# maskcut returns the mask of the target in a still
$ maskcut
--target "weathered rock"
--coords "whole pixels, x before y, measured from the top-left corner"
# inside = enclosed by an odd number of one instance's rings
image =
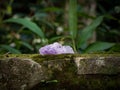
[[[119,74],[120,72],[120,57],[112,57],[110,56],[106,57],[102,56],[104,57],[100,56],[102,57],[90,57],[92,58],[86,57],[77,57],[76,56],[75,61],[77,65],[78,70],[78,74],[81,74],[79,75],[84,74],[111,74],[109,75],[113,74],[111,75],[115,74]]]
[[[116,90],[120,88],[120,55],[111,55],[113,54],[105,55],[92,54],[84,55],[49,55],[45,56],[35,55],[34,54],[30,55],[15,55],[11,54],[11,55],[4,56],[0,56],[0,90],[28,90],[26,89],[35,90],[80,90],[92,90],[97,89],[102,90],[111,89]],[[55,80],[59,81],[55,83],[51,82]]]
[[[39,64],[30,59],[26,59],[14,58],[9,58],[11,59],[0,60],[0,90],[23,90],[28,89],[39,83],[40,79],[41,80],[47,79],[46,75],[47,73],[45,75],[45,68],[44,68]]]

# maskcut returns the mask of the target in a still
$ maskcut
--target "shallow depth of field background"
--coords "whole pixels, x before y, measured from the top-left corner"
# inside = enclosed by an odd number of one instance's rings
[[[13,53],[19,54],[22,53],[39,53],[39,48],[43,46],[54,42],[58,42],[64,45],[70,45],[76,52],[81,53],[100,53],[98,52],[119,53],[120,51],[120,0],[0,0],[0,54]]]

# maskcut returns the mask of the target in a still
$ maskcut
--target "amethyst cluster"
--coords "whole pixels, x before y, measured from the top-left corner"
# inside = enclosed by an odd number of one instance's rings
[[[39,51],[41,55],[46,55],[55,54],[53,55],[58,54],[74,54],[74,53],[73,49],[69,46],[63,46],[59,43],[55,42],[56,43],[50,44],[40,48]]]

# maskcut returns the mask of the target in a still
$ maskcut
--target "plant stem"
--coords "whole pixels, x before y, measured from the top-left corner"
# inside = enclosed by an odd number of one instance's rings
[[[77,53],[75,41],[76,40],[72,39],[73,48],[75,53]]]

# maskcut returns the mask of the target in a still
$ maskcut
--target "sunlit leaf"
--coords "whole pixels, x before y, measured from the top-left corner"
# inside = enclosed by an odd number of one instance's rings
[[[87,47],[85,51],[86,53],[91,52],[93,52],[105,50],[113,46],[114,45],[116,45],[114,43],[102,42],[97,42],[95,43],[94,43]]]
[[[99,26],[103,19],[103,16],[99,16],[101,17],[96,18],[90,25],[83,29],[79,36],[80,38],[79,37],[77,46],[78,48],[82,47],[82,44],[83,46],[92,35],[95,30],[97,27],[98,26]]]
[[[39,36],[43,38],[44,38],[44,34],[41,29],[37,26],[38,25],[33,22],[27,19],[17,18],[13,18],[3,21],[6,22],[16,23],[20,24],[24,26],[30,30],[35,33]]]
[[[11,53],[16,54],[20,54],[22,53],[18,50],[14,48],[9,46],[10,45],[0,45],[0,47],[5,49],[6,50],[7,50]]]

